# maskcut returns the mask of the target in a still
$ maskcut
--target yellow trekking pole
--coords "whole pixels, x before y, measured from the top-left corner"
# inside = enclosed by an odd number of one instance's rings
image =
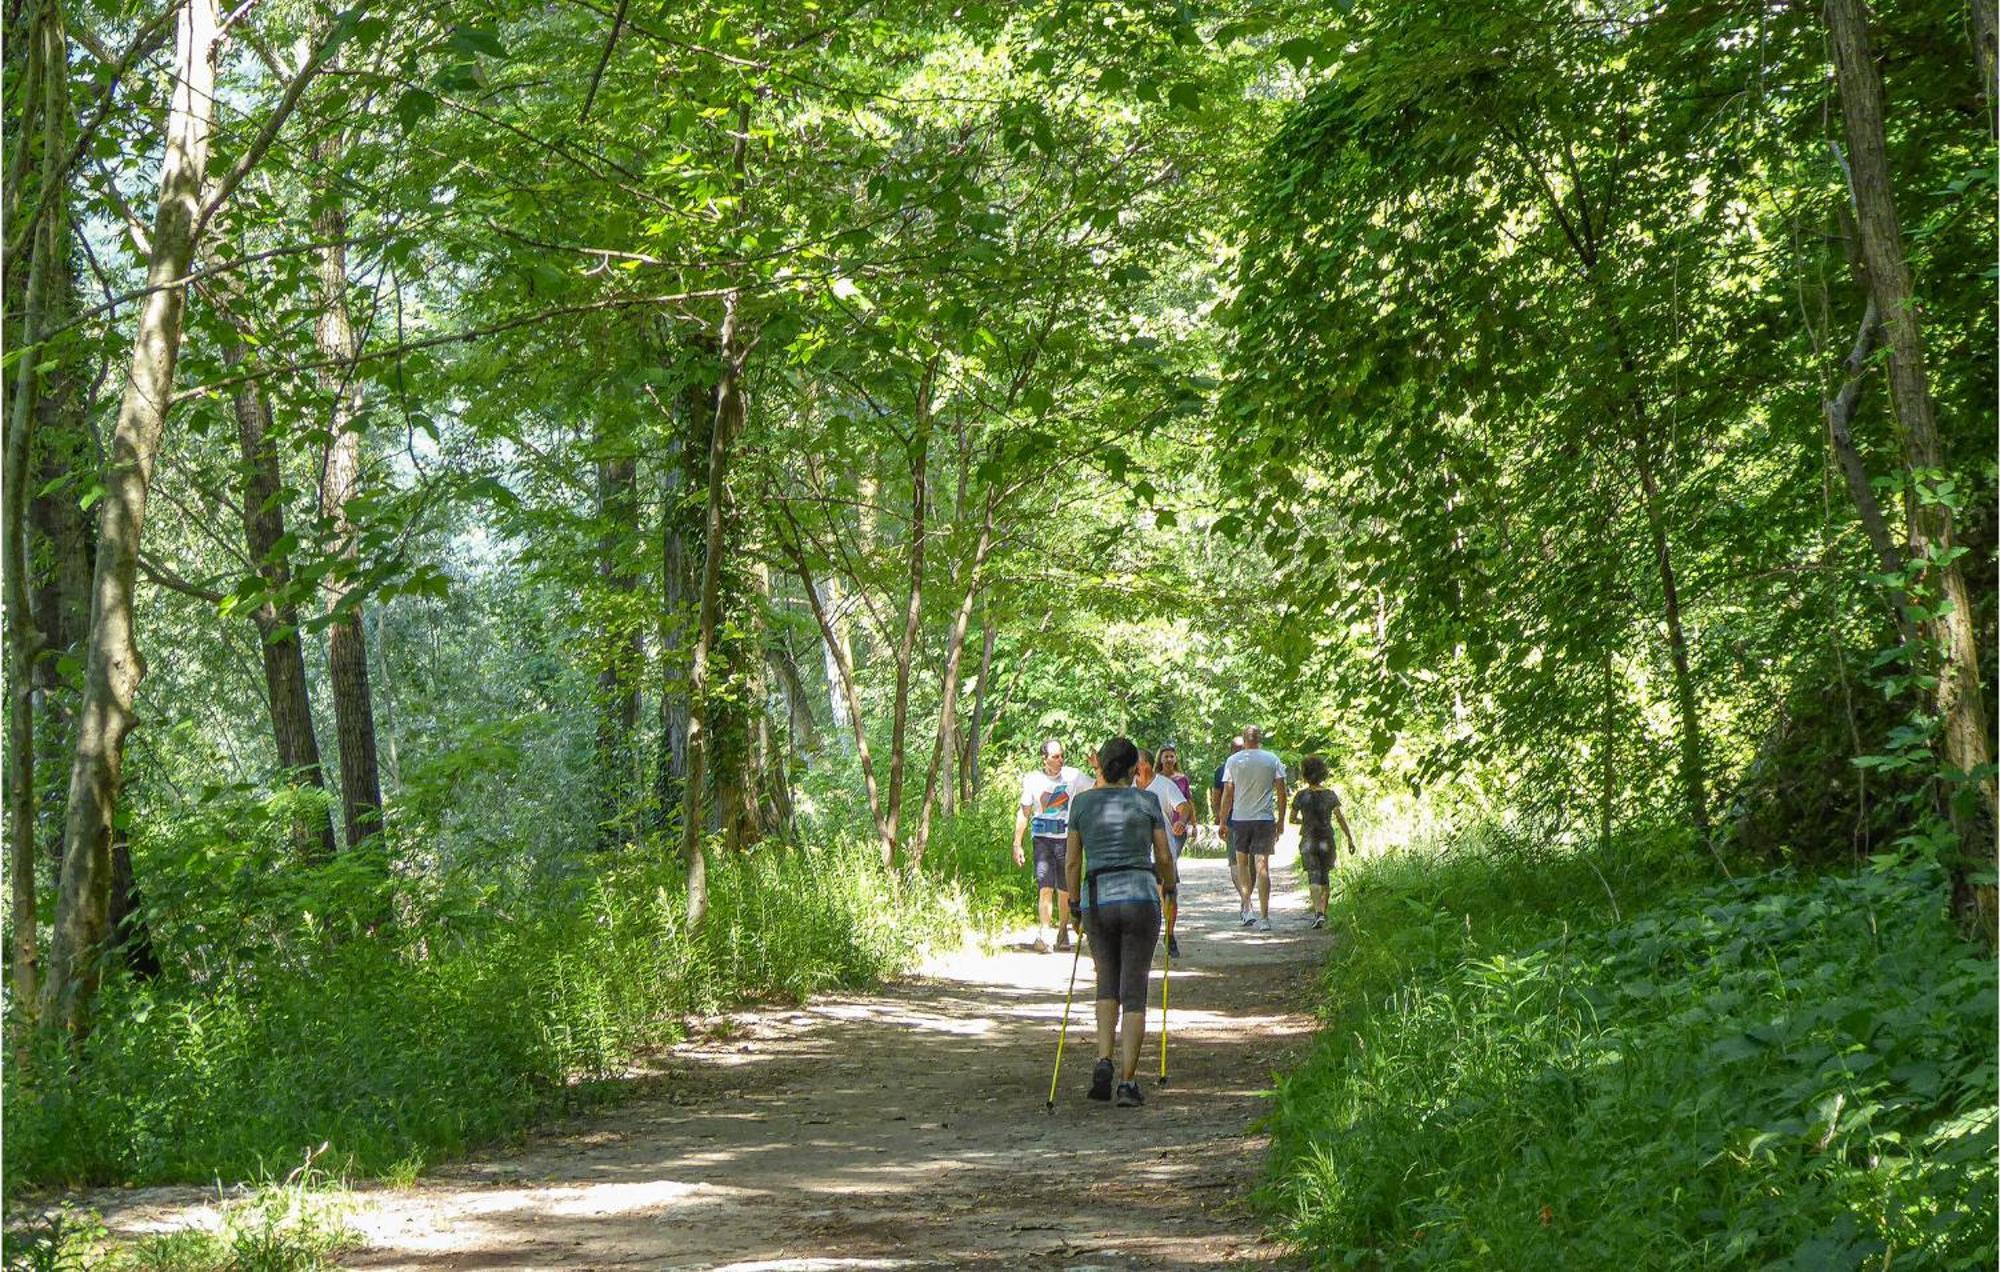
[[[1068,989],[1066,995],[1058,1048],[1046,1106],[1047,1111],[1053,1111],[1061,1061],[1066,1040],[1067,1025],[1069,1020],[1076,972],[1080,955],[1082,941],[1077,940]]]
[[[1163,1087],[1168,1084],[1168,1065],[1169,1001],[1171,977],[1171,945],[1166,949],[1162,993],[1162,1017],[1160,1047],[1160,1067],[1158,1084]]]
[[[1055,1106],[1055,1098],[1073,996],[1074,984],[1082,947],[1080,926],[1074,948],[1072,965],[1059,1035],[1059,1043],[1045,1110],[1052,1112]]]

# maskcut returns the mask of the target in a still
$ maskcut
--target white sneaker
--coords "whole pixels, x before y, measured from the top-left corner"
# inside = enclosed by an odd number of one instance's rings
[[[1241,908],[1240,912],[1242,925],[1247,927],[1253,925],[1255,921],[1253,913],[1249,905],[1245,904]]]
[[[1271,921],[1267,917],[1258,922],[1258,931],[1267,933],[1273,931]]]

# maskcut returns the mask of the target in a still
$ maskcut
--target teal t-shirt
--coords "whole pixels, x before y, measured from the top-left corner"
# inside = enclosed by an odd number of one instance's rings
[[[1152,866],[1154,861],[1153,832],[1166,830],[1155,795],[1128,786],[1098,787],[1076,794],[1071,801],[1069,828],[1078,833],[1084,850],[1083,876],[1112,867],[1144,867],[1140,869],[1117,869],[1083,885],[1083,908],[1127,902],[1159,902],[1160,896]]]

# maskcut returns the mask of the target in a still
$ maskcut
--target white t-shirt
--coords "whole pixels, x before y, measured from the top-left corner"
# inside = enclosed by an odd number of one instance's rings
[[[1224,782],[1235,784],[1230,814],[1231,821],[1275,821],[1275,785],[1286,777],[1282,761],[1274,754],[1260,747],[1236,752],[1224,765]]]
[[[1023,777],[1019,805],[1031,813],[1031,833],[1036,837],[1063,837],[1067,835],[1070,798],[1095,784],[1089,775],[1078,769],[1064,765],[1057,776],[1052,777],[1043,769],[1038,767]]]
[[[1156,773],[1151,783],[1146,789],[1156,797],[1160,806],[1163,824],[1168,833],[1170,843],[1178,839],[1173,830],[1176,823],[1175,810],[1188,801],[1170,777]]]

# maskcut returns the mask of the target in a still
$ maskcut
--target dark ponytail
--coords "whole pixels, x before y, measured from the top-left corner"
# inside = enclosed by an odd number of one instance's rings
[[[1129,777],[1137,765],[1138,749],[1130,739],[1121,735],[1113,737],[1100,748],[1098,755],[1102,778],[1108,784],[1121,783]]]

